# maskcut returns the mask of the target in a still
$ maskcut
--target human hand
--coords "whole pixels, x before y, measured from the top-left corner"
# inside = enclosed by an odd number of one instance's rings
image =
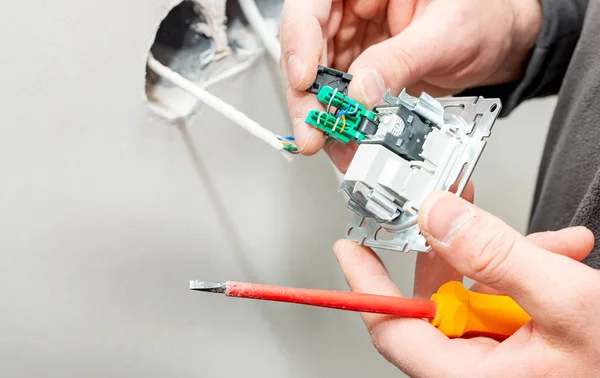
[[[286,0],[280,28],[282,51],[281,65],[286,79],[289,110],[299,151],[305,155],[315,154],[324,146],[325,136],[304,122],[309,110],[321,108],[314,95],[304,92],[314,81],[319,64],[346,71],[354,75],[349,91],[350,96],[369,107],[379,103],[388,87],[396,95],[405,86],[410,93],[418,95],[422,90],[433,96],[451,95],[470,87],[511,82],[521,77],[529,53],[534,45],[541,26],[541,8],[538,0],[406,0],[402,1],[372,0]],[[344,173],[356,149],[355,144],[328,143],[325,149],[336,166]]]
[[[449,339],[426,321],[374,314],[362,314],[376,348],[384,357],[411,377],[502,377],[506,375],[521,377],[549,376],[562,377],[568,376],[593,377],[600,375],[600,324],[597,320],[600,315],[600,277],[597,271],[577,261],[583,259],[592,249],[594,242],[593,234],[585,228],[575,227],[548,234],[544,233],[527,239],[498,219],[450,193],[431,194],[424,203],[419,214],[419,224],[424,235],[436,253],[461,274],[511,297],[531,316],[532,320],[503,342],[481,337],[469,339]],[[335,252],[352,291],[386,295],[402,295],[392,282],[384,266],[374,252],[349,241],[341,241],[336,244]]]
[[[416,261],[413,297],[420,298],[428,298],[444,284],[450,281],[462,281],[464,277],[441,256],[434,251],[430,253],[418,253]],[[565,229],[555,233],[550,231],[530,234],[526,236],[529,241],[546,250],[566,256],[579,261],[585,258],[593,246],[593,237],[591,246],[586,243],[591,232],[584,228],[577,227]],[[473,182],[469,180],[461,196],[466,201],[473,204],[475,195]],[[473,291],[490,294],[504,294],[477,281],[470,289]],[[455,193],[456,186],[449,188],[449,192]]]

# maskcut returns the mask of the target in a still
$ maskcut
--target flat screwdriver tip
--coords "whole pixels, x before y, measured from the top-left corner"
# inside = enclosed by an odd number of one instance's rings
[[[226,283],[218,283],[206,281],[198,280],[190,280],[190,289],[198,291],[218,293],[225,293],[227,288]]]

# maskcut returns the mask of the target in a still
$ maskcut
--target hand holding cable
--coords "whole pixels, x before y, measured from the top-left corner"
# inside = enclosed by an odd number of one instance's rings
[[[538,0],[450,0],[442,1],[420,0],[386,1],[382,0],[361,1],[355,0],[285,0],[280,32],[282,52],[281,64],[288,83],[288,104],[299,151],[305,155],[313,155],[323,147],[340,171],[345,171],[355,151],[355,144],[324,143],[326,139],[319,131],[306,125],[304,121],[310,110],[319,108],[320,104],[305,91],[315,80],[318,64],[351,73],[354,77],[349,89],[349,96],[369,108],[379,103],[388,87],[396,95],[405,87],[417,94],[424,91],[435,97],[458,93],[467,88],[517,81],[524,73],[524,68],[541,27],[541,7]]]

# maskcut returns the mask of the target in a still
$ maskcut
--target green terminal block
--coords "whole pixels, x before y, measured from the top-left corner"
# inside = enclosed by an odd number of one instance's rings
[[[363,140],[365,136],[356,130],[356,126],[349,125],[347,121],[345,126],[341,117],[337,119],[334,115],[321,111],[312,110],[309,114],[306,122],[316,128],[324,132],[327,136],[344,144],[353,141]]]
[[[373,112],[366,110],[364,106],[330,87],[324,86],[319,92],[317,97],[320,102],[331,108],[337,109],[336,113],[334,114],[323,111],[314,110],[309,113],[306,119],[306,123],[324,132],[330,138],[344,144],[354,141],[362,141],[366,136],[357,130],[364,116],[374,121],[376,117]]]

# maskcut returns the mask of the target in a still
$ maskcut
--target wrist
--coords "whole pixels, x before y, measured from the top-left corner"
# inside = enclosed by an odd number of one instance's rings
[[[511,54],[514,59],[513,66],[515,68],[515,74],[513,79],[520,79],[524,73],[531,53],[536,44],[539,35],[541,31],[543,18],[541,0],[510,0],[511,7],[513,11],[513,23],[510,37],[512,43]]]
[[[514,31],[513,38],[522,41],[530,50],[534,46],[542,27],[542,6],[540,0],[511,0],[511,1],[515,16]]]

